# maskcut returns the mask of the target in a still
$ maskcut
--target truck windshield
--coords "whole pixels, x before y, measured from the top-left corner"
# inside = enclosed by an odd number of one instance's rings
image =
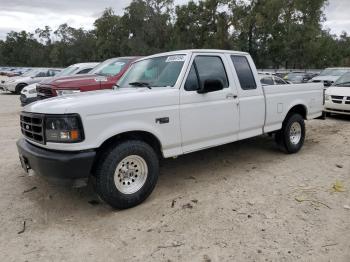
[[[92,74],[94,74],[106,76],[114,76],[120,73],[128,63],[129,63],[130,59],[122,58],[118,58],[114,59],[109,59],[101,63],[92,70],[89,72]]]
[[[169,87],[167,86],[173,87],[174,86],[183,67],[186,55],[175,55],[156,57],[142,60],[133,64],[128,71],[117,84],[121,87]]]

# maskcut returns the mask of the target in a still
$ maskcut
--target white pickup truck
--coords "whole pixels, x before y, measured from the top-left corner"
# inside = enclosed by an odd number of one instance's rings
[[[24,137],[17,142],[21,163],[26,172],[31,167],[37,174],[65,179],[81,179],[94,176],[96,183],[96,190],[100,197],[114,208],[122,209],[134,206],[145,200],[152,192],[157,182],[159,170],[159,159],[172,157],[264,134],[274,134],[278,145],[288,153],[297,153],[304,143],[305,133],[304,120],[321,116],[323,108],[323,83],[315,83],[266,86],[262,87],[254,63],[248,53],[218,50],[185,50],[154,55],[140,59],[133,64],[113,90],[89,92],[54,98],[34,103],[24,108],[20,118],[21,129]]]

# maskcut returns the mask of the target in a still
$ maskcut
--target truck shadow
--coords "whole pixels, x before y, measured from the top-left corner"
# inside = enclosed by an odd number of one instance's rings
[[[123,211],[117,211],[117,213],[126,212],[140,208],[146,209],[158,204],[168,198],[179,194],[178,190],[190,192],[196,191],[196,185],[190,182],[217,180],[225,178],[223,176],[238,177],[243,176],[253,169],[258,173],[260,168],[266,167],[282,160],[289,156],[279,150],[275,144],[273,137],[263,136],[253,138],[180,156],[176,159],[165,159],[161,161],[160,177],[156,188],[149,198],[141,205],[136,208]],[[84,219],[90,220],[94,216],[102,217],[112,215],[115,213],[107,204],[103,203],[94,192],[91,182],[88,187],[77,189],[51,184],[40,177],[36,177],[32,184],[36,186],[40,192],[36,194],[28,194],[28,196],[44,214],[50,214],[45,217],[50,217],[48,224],[58,219],[69,218],[77,214]],[[311,142],[308,146],[313,146]]]
[[[344,115],[336,114],[332,114],[332,115],[327,117],[327,119],[330,119],[344,121],[350,121],[350,115]]]
[[[17,94],[9,92],[3,91],[0,90],[0,95],[7,96],[7,95],[12,96],[17,95]]]

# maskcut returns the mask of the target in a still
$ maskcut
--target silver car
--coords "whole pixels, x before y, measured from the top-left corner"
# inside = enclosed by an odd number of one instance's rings
[[[5,91],[9,91],[13,93],[20,94],[21,90],[26,86],[32,84],[40,82],[48,78],[50,78],[54,76],[59,73],[62,69],[50,68],[35,68],[20,76],[15,77],[11,77],[6,80],[1,84],[1,88]]]

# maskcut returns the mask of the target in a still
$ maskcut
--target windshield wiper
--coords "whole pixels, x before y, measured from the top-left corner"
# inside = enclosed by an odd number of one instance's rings
[[[346,81],[348,82],[343,82],[334,84],[334,86],[339,86],[343,85],[350,84],[350,81]]]
[[[152,89],[150,86],[150,84],[146,82],[133,82],[129,83],[129,85],[139,87],[147,87],[148,89]]]

